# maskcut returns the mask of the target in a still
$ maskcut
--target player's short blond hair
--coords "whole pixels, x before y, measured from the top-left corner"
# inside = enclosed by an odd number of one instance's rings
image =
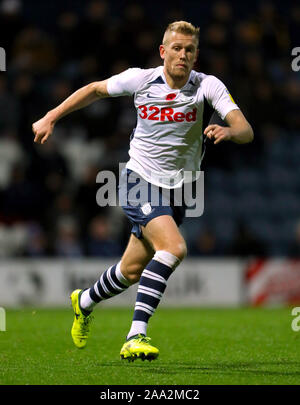
[[[165,31],[163,38],[163,44],[165,45],[167,42],[167,38],[169,34],[173,32],[180,33],[187,35],[190,35],[195,37],[197,42],[197,46],[198,46],[199,40],[199,34],[200,28],[196,27],[192,24],[188,22],[184,21],[176,21],[174,22],[169,24],[166,30]]]

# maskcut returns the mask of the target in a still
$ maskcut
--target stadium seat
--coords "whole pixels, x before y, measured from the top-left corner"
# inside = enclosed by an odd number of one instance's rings
[[[205,172],[205,190],[206,188],[212,191],[223,191],[228,193],[232,193],[234,189],[234,182],[232,177],[232,173],[216,168],[210,168],[209,171]]]
[[[264,186],[264,180],[261,174],[261,171],[257,169],[238,169],[234,175],[233,176],[233,180],[235,187],[235,189],[237,193],[246,192],[258,192],[263,190]]]
[[[79,132],[76,137],[76,130],[74,136],[70,138],[62,138],[59,142],[62,153],[67,161],[73,178],[77,180],[81,178],[86,168],[87,164],[99,163],[105,154],[105,148],[103,142],[100,140],[96,140],[88,141],[84,139],[84,135]]]
[[[298,195],[289,191],[283,192],[278,191],[271,196],[270,201],[271,202],[269,208],[273,218],[280,220],[281,218],[286,220],[294,218],[300,217],[300,208],[299,199]]]
[[[215,232],[218,238],[224,246],[229,246],[235,234],[236,226],[236,222],[232,219],[227,217],[223,217],[223,218],[214,219],[216,220],[212,223],[212,228]]]
[[[266,218],[269,214],[269,209],[270,201],[267,196],[256,191],[246,191],[238,195],[235,202],[235,207],[238,212],[240,218],[250,219],[259,218]]]
[[[291,147],[293,142],[292,137],[281,130],[279,137],[268,144],[268,147],[265,149],[264,160],[267,165],[274,165],[285,166],[290,161],[293,147]]]
[[[286,167],[275,165],[269,165],[265,171],[264,179],[265,181],[265,188],[272,192],[288,192],[290,191],[295,192],[299,187],[299,180],[298,173],[290,167]]]

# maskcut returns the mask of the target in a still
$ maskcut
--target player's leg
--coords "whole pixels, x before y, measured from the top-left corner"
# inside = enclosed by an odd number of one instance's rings
[[[131,234],[128,244],[122,257],[118,263],[111,267],[102,274],[99,280],[89,289],[84,291],[81,297],[80,304],[82,309],[86,311],[91,311],[97,303],[112,297],[122,292],[130,286],[138,281],[145,266],[154,255],[154,251],[148,242],[143,239],[138,239],[135,235]]]
[[[158,349],[149,344],[149,338],[146,337],[148,321],[156,309],[162,297],[166,287],[168,278],[186,255],[186,244],[172,216],[168,215],[163,215],[152,219],[143,229],[143,237],[154,247],[155,253],[153,257],[147,265],[140,278],[135,307],[133,319],[130,330],[127,336],[127,341],[123,346],[121,350],[121,358],[127,359],[132,361],[138,358],[151,360],[156,358],[159,353]]]
[[[132,284],[138,282],[143,271],[146,265],[152,258],[155,252],[151,244],[145,239],[139,239],[133,234],[131,234],[127,247],[121,259],[121,267],[123,276]]]
[[[168,215],[163,215],[155,218],[150,221],[146,226],[142,228],[144,238],[151,244],[156,252],[160,250],[164,250],[174,255],[181,261],[183,260],[187,253],[187,248],[186,243],[175,221],[172,216]]]
[[[128,170],[122,176],[120,191],[123,203],[122,207],[128,217],[134,225],[139,239],[141,236],[154,248],[155,255],[147,262],[140,278],[133,319],[129,333],[120,353],[122,359],[134,360],[138,358],[152,360],[158,356],[159,350],[149,344],[149,339],[146,335],[148,321],[158,305],[163,295],[169,276],[184,257],[186,253],[186,244],[179,231],[177,224],[181,224],[185,210],[185,205],[175,206],[176,194],[171,190],[163,189],[148,182],[132,171]],[[138,180],[129,178],[134,174]],[[182,193],[183,189],[178,192]]]
[[[71,333],[75,345],[79,348],[84,348],[89,334],[91,317],[91,313],[96,304],[119,294],[125,290],[131,285],[138,281],[142,272],[154,253],[153,249],[147,241],[143,239],[139,239],[131,234],[127,247],[121,259],[118,263],[106,270],[91,288],[84,290],[75,290],[71,295],[71,299],[74,312],[74,320]]]
[[[162,215],[155,218],[148,223],[143,229],[143,236],[147,241],[153,245],[155,252],[154,256],[147,264],[140,279],[133,320],[131,328],[128,334],[127,338],[140,333],[146,335],[147,324],[149,319],[157,307],[166,287],[167,281],[174,270],[184,258],[186,254],[186,244],[173,218],[168,215]]]

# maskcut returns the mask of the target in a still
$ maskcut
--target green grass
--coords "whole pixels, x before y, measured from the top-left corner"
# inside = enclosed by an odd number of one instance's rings
[[[157,385],[191,385],[226,384],[291,385],[300,384],[300,333],[291,330],[291,309],[171,309],[159,308],[150,322],[148,332],[153,344],[160,348],[160,357],[152,363],[139,361],[129,363],[120,361],[119,352],[131,322],[132,309],[96,309],[92,333],[85,350],[78,350],[73,344],[70,334],[72,319],[71,309],[35,310],[7,310],[7,332],[0,332],[0,384],[75,385]]]

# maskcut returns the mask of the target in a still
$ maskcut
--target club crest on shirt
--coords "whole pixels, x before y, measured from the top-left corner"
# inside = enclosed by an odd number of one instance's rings
[[[141,208],[141,209],[144,214],[145,215],[149,215],[152,211],[152,210],[151,206],[149,202],[145,203]]]

